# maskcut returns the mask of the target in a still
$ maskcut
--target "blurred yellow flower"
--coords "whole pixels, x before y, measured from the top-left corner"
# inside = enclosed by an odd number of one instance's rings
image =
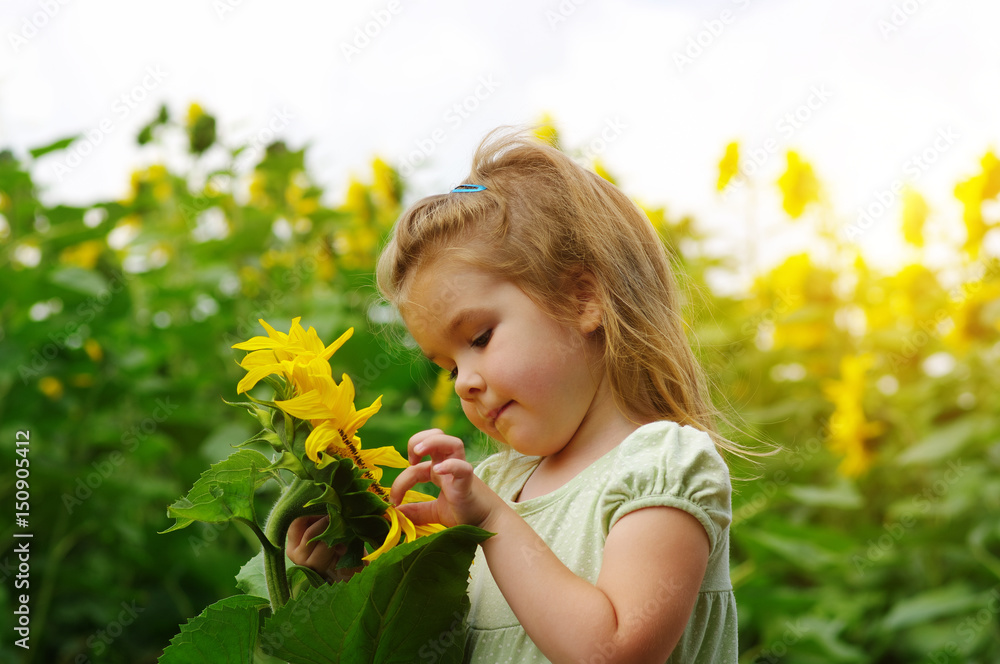
[[[829,420],[827,443],[830,450],[843,456],[838,472],[847,477],[855,477],[865,472],[871,465],[873,456],[865,441],[880,434],[883,429],[882,423],[866,421],[862,403],[866,385],[865,376],[873,361],[871,354],[841,357],[840,370],[841,376],[839,380],[825,380],[823,386],[823,392],[835,408]]]
[[[974,258],[978,256],[982,241],[988,227],[982,215],[982,203],[997,196],[1000,191],[1000,159],[990,150],[980,160],[981,172],[955,185],[954,195],[963,204],[963,217],[967,233],[964,249]]]
[[[966,285],[964,298],[955,304],[951,316],[953,327],[944,338],[945,343],[958,352],[964,354],[976,343],[993,343],[1000,329],[1000,281],[992,281],[985,283],[978,281]]]
[[[131,175],[131,190],[126,202],[131,203],[135,201],[144,188],[152,188],[150,190],[157,201],[163,202],[172,197],[173,190],[168,171],[164,164],[152,164],[146,168],[133,171]]]
[[[817,300],[825,300],[827,287],[819,282],[817,269],[806,252],[790,256],[768,273],[757,277],[754,282],[753,290],[756,296],[755,307],[771,312],[773,318],[776,314],[783,316],[798,309],[810,299]]]
[[[605,180],[613,184],[617,184],[617,179],[607,170],[602,159],[596,158],[593,161],[593,166],[594,172]]]
[[[73,386],[84,388],[93,386],[94,382],[94,377],[90,374],[74,374],[70,380]]]
[[[282,250],[269,249],[261,255],[260,259],[261,267],[268,269],[278,266],[289,268],[293,267],[295,263],[295,258],[291,252]]]
[[[84,344],[84,350],[93,362],[100,362],[103,358],[103,350],[99,342],[92,338],[88,338]]]
[[[546,112],[539,121],[533,132],[533,136],[538,140],[548,144],[559,149],[560,139],[558,131],[555,126],[553,116]]]
[[[808,350],[821,348],[826,342],[832,322],[823,320],[805,320],[801,321],[778,321],[775,326],[773,341],[775,349],[786,348],[801,350]]]
[[[335,235],[334,245],[343,265],[350,269],[368,269],[374,265],[379,245],[379,232],[369,226],[356,225],[351,228],[339,231]]]
[[[88,240],[64,249],[60,254],[59,261],[65,264],[71,265],[85,269],[91,269],[96,265],[99,258],[104,249],[105,243],[100,240]]]
[[[381,206],[394,208],[399,205],[402,194],[402,183],[396,172],[390,165],[380,158],[375,158],[372,163],[373,177],[372,192]]]
[[[1000,194],[1000,159],[991,151],[989,151],[981,158],[980,163],[982,170],[982,188],[981,195],[984,200],[993,198]]]
[[[291,178],[285,190],[285,201],[293,213],[293,216],[300,217],[311,214],[319,208],[319,203],[317,198],[311,195],[307,196],[307,190],[296,181],[296,178]]]
[[[719,174],[717,182],[717,191],[722,191],[737,174],[739,170],[739,147],[736,141],[728,143],[723,156],[719,163]]]
[[[40,379],[38,385],[40,391],[53,401],[60,399],[63,395],[64,389],[62,382],[56,378],[51,376],[47,376]]]
[[[934,274],[925,265],[914,263],[905,266],[894,275],[882,278],[870,285],[864,294],[862,303],[870,330],[904,330],[922,320],[932,317],[935,312],[944,306],[944,292]]]
[[[904,239],[911,244],[917,247],[922,247],[924,243],[923,229],[929,210],[925,200],[915,189],[905,188],[902,195],[902,228]]]
[[[188,127],[193,126],[201,116],[205,115],[203,108],[197,103],[192,102],[189,106],[187,112],[186,123]]]
[[[374,210],[369,196],[367,187],[359,180],[351,176],[344,204],[341,208],[345,211],[354,214],[360,222],[367,223],[372,219]]]
[[[432,419],[432,428],[448,429],[454,421],[451,413],[444,412],[450,400],[455,393],[454,388],[454,384],[450,378],[449,372],[442,371],[438,373],[435,385],[430,398],[430,404],[435,413]]]
[[[455,393],[454,384],[450,377],[450,373],[446,371],[440,371],[437,376],[435,386],[430,399],[430,405],[434,410],[439,412],[444,410]]]
[[[267,190],[267,175],[260,170],[256,170],[253,175],[249,184],[249,201],[251,205],[260,208],[266,208],[273,207]]]
[[[779,178],[777,182],[783,196],[782,204],[785,211],[791,218],[796,219],[802,215],[807,205],[820,200],[820,187],[811,165],[803,160],[794,150],[787,153],[787,169]]]

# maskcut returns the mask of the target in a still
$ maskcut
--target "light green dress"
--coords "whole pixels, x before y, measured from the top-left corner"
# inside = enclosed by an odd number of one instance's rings
[[[507,451],[489,457],[476,468],[476,473],[510,505],[540,536],[565,565],[581,577],[595,584],[601,567],[605,540],[617,520],[634,510],[655,506],[671,506],[692,514],[704,526],[711,544],[706,574],[688,624],[668,663],[737,663],[737,617],[735,600],[729,575],[729,527],[731,520],[731,487],[728,469],[708,434],[693,428],[666,421],[644,425],[566,484],[550,493],[521,502],[512,502],[541,459]],[[466,661],[475,664],[538,664],[549,662],[524,632],[494,581],[480,547],[472,567],[469,591],[471,599]],[[524,551],[527,565],[535,552]],[[593,661],[603,661],[597,652]]]

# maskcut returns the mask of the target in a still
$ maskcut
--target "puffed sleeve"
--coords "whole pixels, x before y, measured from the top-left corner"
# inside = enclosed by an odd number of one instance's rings
[[[672,422],[655,422],[641,427],[619,445],[601,500],[604,519],[605,537],[619,519],[636,510],[649,507],[668,506],[688,512],[702,524],[710,540],[710,559],[724,546],[728,556],[728,537],[723,536],[731,521],[731,487],[728,469],[709,434],[697,429]]]

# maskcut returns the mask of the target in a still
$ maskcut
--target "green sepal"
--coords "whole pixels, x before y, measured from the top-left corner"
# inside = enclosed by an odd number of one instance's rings
[[[311,479],[304,466],[298,457],[290,451],[283,449],[276,449],[281,452],[281,457],[269,466],[267,470],[275,470],[284,469],[290,471],[302,479],[307,480]],[[316,502],[316,498],[308,504]]]
[[[223,398],[223,402],[231,406],[245,408],[265,429],[269,429],[271,425],[271,415],[275,406],[268,406],[273,410],[266,410],[258,405],[262,402],[247,401],[235,402],[231,402]],[[250,395],[247,395],[248,398],[253,399]]]
[[[382,664],[409,664],[430,652],[439,664],[458,664],[463,658],[465,621],[470,604],[467,593],[468,571],[478,545],[492,534],[470,526],[457,526],[391,549],[346,582],[309,589],[290,601],[265,620],[261,640],[275,645],[273,654],[293,664],[317,664],[343,661],[342,654],[350,653],[350,662],[378,662]]]
[[[269,609],[269,601],[257,596],[237,595],[222,600],[211,605],[180,628],[180,633],[173,638],[158,660],[159,664],[213,664],[220,662],[235,664],[252,664],[258,645],[262,610]]]
[[[281,452],[285,449],[281,446],[280,439],[273,432],[265,429],[260,431],[252,437],[240,443],[231,446],[235,448],[241,448],[256,444],[264,443],[269,445],[277,452]]]
[[[275,471],[268,470],[270,462],[264,455],[252,450],[243,449],[235,452],[226,459],[213,465],[203,473],[186,496],[175,501],[167,510],[167,516],[175,519],[174,525],[160,533],[163,534],[184,528],[196,521],[218,523],[240,520],[255,524],[254,493],[264,483],[275,477]]]
[[[355,539],[347,544],[347,550],[344,555],[340,558],[335,569],[343,569],[360,568],[365,564],[363,558],[366,554],[363,541],[359,539]]]
[[[349,459],[339,458],[322,469],[313,470],[313,477],[328,487],[321,496],[314,499],[310,503],[326,503],[331,525],[317,538],[330,546],[349,542],[358,537],[377,548],[381,545],[389,531],[389,523],[383,516],[389,504],[368,489],[374,482],[363,476],[363,472]]]
[[[271,374],[262,379],[267,385],[271,387],[274,392],[274,401],[289,399],[292,396],[288,386],[288,381],[282,376]]]

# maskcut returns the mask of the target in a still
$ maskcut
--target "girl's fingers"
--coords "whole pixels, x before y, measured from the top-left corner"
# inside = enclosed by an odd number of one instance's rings
[[[303,540],[306,544],[314,538],[322,534],[329,527],[329,516],[319,516],[306,530],[303,537]]]
[[[422,449],[419,455],[414,449],[431,436],[442,435],[444,432],[440,429],[431,429],[419,432],[411,437],[408,442],[408,460],[411,465],[416,465],[421,459],[424,454]]]
[[[408,443],[408,455],[411,466],[419,463],[422,458],[429,455],[436,463],[449,458],[465,459],[464,443],[458,438],[444,434],[440,429],[433,429],[415,434]]]
[[[329,517],[315,516],[308,516],[295,519],[290,526],[287,535],[288,544],[292,547],[297,547],[309,541],[314,535],[309,537],[305,537],[306,532],[320,520]]]
[[[406,493],[417,483],[431,481],[431,471],[432,461],[427,461],[412,465],[402,471],[397,477],[393,483],[390,490],[390,500],[395,505],[400,505]]]
[[[402,505],[397,509],[401,512],[415,524],[420,525],[439,522],[440,517],[435,505],[431,502],[421,502]],[[443,524],[447,526],[452,524]]]
[[[450,476],[454,485],[442,490],[448,494],[453,495],[467,491],[474,473],[472,465],[463,459],[450,458],[440,462],[426,461],[410,466],[402,471],[397,477],[390,490],[390,499],[396,506],[400,505],[406,493],[417,484],[423,482],[432,482],[442,487],[441,477]]]

